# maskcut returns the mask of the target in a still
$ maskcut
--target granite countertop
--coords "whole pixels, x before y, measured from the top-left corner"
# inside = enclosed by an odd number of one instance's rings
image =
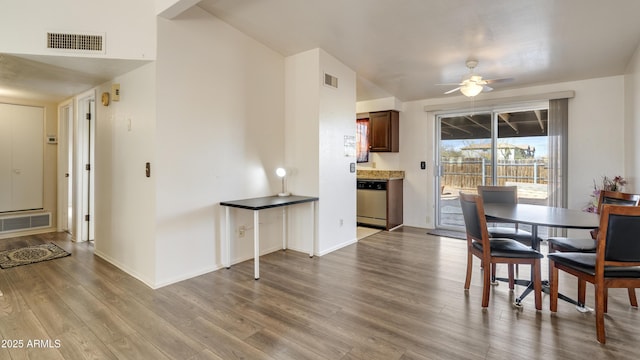
[[[398,170],[367,170],[357,169],[357,179],[368,179],[383,180],[404,179],[404,171]]]

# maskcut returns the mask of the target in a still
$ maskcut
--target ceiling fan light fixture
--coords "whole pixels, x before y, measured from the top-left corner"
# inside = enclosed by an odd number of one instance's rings
[[[483,86],[480,85],[475,82],[469,81],[465,81],[463,85],[460,88],[461,93],[466,96],[469,97],[474,97],[478,95],[483,90]]]

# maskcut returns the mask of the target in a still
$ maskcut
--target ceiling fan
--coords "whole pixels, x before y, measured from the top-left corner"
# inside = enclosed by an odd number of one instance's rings
[[[469,75],[463,79],[459,84],[439,84],[442,85],[457,85],[459,86],[444,93],[445,94],[450,94],[459,90],[464,95],[468,97],[474,97],[484,91],[485,92],[491,91],[494,89],[486,84],[490,84],[513,81],[513,78],[491,79],[483,79],[482,76],[474,74],[474,69],[478,66],[478,61],[474,59],[470,59],[466,61],[466,65],[469,70]]]

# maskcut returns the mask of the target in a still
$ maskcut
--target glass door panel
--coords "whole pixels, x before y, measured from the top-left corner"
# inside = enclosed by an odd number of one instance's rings
[[[477,185],[518,185],[519,202],[531,204],[548,204],[548,111],[546,106],[535,109],[498,111],[477,114],[443,115],[437,117],[437,130],[439,136],[438,157],[438,175],[436,181],[438,192],[436,199],[436,227],[463,230],[464,224],[460,210],[458,194],[462,192],[477,193]]]
[[[518,203],[548,205],[549,198],[548,193],[548,133],[547,108],[539,110],[500,112],[495,113],[497,126],[496,159],[495,185],[518,186]],[[548,230],[546,227],[539,227],[538,232],[541,237],[546,238]],[[530,226],[522,224],[518,226],[524,230],[531,231]]]
[[[477,193],[477,185],[491,184],[492,180],[493,165],[491,148],[492,142],[492,113],[482,113],[440,117],[438,123],[440,142],[438,154],[439,176],[437,181],[439,192],[437,202],[436,221],[437,227],[454,229],[461,228],[464,224],[459,203],[459,192]]]

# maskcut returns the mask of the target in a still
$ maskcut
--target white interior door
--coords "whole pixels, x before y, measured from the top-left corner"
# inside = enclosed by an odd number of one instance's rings
[[[76,196],[74,209],[79,209],[74,214],[76,232],[75,237],[78,241],[94,241],[94,183],[93,168],[95,136],[95,126],[92,125],[95,120],[95,95],[93,91],[78,98],[77,106],[78,112],[76,119],[77,146],[74,176],[79,181],[73,182],[78,184],[74,192]]]
[[[73,234],[73,183],[72,179],[73,169],[73,108],[71,103],[66,103],[59,107],[58,156],[58,199],[60,199],[58,203],[58,227],[59,231],[65,231]]]

